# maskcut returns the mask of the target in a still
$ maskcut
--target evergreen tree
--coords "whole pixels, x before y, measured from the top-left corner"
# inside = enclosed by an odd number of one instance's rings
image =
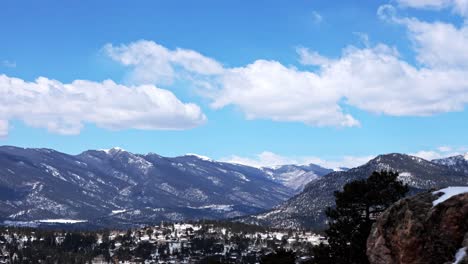
[[[372,225],[380,214],[393,203],[404,197],[408,191],[408,187],[398,180],[398,173],[389,171],[383,171],[379,172],[373,172],[369,178],[364,180],[356,180],[345,185],[342,191],[335,192],[336,208],[327,208],[326,214],[329,219],[329,228],[325,231],[328,242],[328,246],[322,245],[313,249],[315,257],[312,263],[329,263],[364,264],[369,263],[366,254],[366,242],[371,230]]]
[[[276,251],[276,252],[265,256],[261,259],[260,263],[265,264],[294,264],[295,262],[295,253],[291,251],[287,251],[283,249],[281,249]]]

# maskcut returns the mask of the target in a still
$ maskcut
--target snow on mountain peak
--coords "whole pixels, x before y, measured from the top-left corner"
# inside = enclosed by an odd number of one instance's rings
[[[464,155],[464,158],[467,162],[468,160],[468,153],[467,151]]]
[[[184,155],[187,156],[192,156],[198,158],[202,160],[209,161],[214,161],[214,160],[206,156],[201,155],[192,153],[188,153]]]
[[[122,148],[118,147],[114,147],[110,149],[100,149],[100,151],[102,151],[108,154],[115,152],[117,152],[126,151]]]

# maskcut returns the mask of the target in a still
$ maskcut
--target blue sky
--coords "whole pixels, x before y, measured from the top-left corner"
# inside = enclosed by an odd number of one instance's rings
[[[465,21],[468,9],[460,0],[328,1],[139,1],[20,1],[0,2],[0,77],[0,104],[0,144],[30,147],[47,147],[70,153],[119,146],[135,153],[155,152],[167,156],[197,153],[218,159],[261,165],[294,162],[316,162],[328,166],[360,164],[373,155],[392,152],[410,153],[432,158],[465,152],[467,147],[468,113],[465,106],[468,102],[468,30]]]

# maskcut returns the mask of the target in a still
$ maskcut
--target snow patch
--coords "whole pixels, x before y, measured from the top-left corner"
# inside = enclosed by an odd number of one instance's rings
[[[468,193],[468,187],[449,187],[433,192],[434,195],[437,194],[443,193],[444,194],[434,201],[433,202],[433,206],[437,206],[439,204],[444,202],[454,196],[465,193]]]
[[[53,176],[59,178],[64,181],[67,181],[60,173],[56,168],[51,166],[44,163],[41,163],[41,165],[45,168],[46,172],[51,174]]]
[[[187,156],[192,156],[198,158],[202,160],[209,161],[214,161],[214,160],[206,156],[201,155],[192,153],[188,153],[184,155]]]
[[[87,220],[83,220],[67,219],[42,219],[44,220],[39,220],[36,222],[45,223],[54,223],[69,224],[82,223],[87,222]]]
[[[145,174],[148,174],[149,170],[153,168],[153,164],[142,158],[134,155],[133,154],[128,157],[128,164],[134,165],[135,166],[141,171]]]
[[[231,211],[233,205],[225,205],[221,204],[219,205],[215,204],[211,204],[211,205],[202,206],[198,207],[190,207],[189,205],[189,208],[194,209],[209,209],[217,211]]]
[[[240,179],[245,182],[250,182],[250,178],[249,180],[244,174],[237,172],[234,171],[233,173]]]
[[[113,215],[127,212],[127,210],[126,209],[122,209],[120,210],[112,210],[111,215]]]
[[[416,177],[412,174],[409,172],[400,172],[398,178],[402,183],[412,186],[416,187],[420,186],[420,182],[419,182],[417,177]]]
[[[265,219],[272,215],[277,214],[281,212],[281,210],[275,210],[271,211],[267,213],[260,215],[254,216],[255,218],[260,219]]]
[[[468,161],[468,152],[464,154],[464,158],[467,162]]]
[[[457,252],[455,256],[455,262],[453,262],[453,264],[457,264],[461,263],[461,262],[466,255],[466,251],[468,248],[466,247],[462,247],[464,248],[460,248]]]
[[[114,147],[110,149],[100,149],[100,151],[102,151],[108,154],[113,153],[111,152],[115,152],[126,151],[122,148],[118,147]]]

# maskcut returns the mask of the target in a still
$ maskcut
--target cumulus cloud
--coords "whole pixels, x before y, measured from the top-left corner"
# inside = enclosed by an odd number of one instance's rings
[[[468,0],[397,0],[397,2],[400,6],[413,8],[432,9],[438,10],[446,8],[451,8],[453,12],[463,16],[468,16]]]
[[[409,154],[411,155],[419,157],[427,160],[431,160],[444,158],[454,156],[465,154],[464,153],[468,150],[464,147],[458,147],[442,146],[432,150],[423,150],[413,153]]]
[[[246,165],[256,167],[258,168],[263,167],[268,167],[280,165],[293,164],[303,165],[310,164],[314,164],[319,165],[326,168],[334,168],[332,169],[343,167],[351,168],[359,166],[366,163],[370,160],[376,156],[344,156],[340,158],[327,160],[318,157],[312,156],[301,156],[291,157],[280,155],[269,151],[265,151],[252,157],[246,157],[234,155],[221,159],[222,161]]]
[[[8,120],[0,120],[0,138],[6,137],[8,135],[9,125]]]
[[[247,65],[226,69],[222,64],[191,50],[180,49],[170,50],[152,41],[141,41],[117,47],[108,44],[105,48],[110,56],[123,64],[132,66],[132,74],[138,79],[144,79],[158,83],[164,79],[171,80],[179,75],[188,76],[190,81],[200,89],[200,94],[210,99],[211,106],[216,109],[233,106],[245,114],[247,119],[267,119],[276,121],[299,122],[314,126],[354,127],[361,123],[347,111],[350,107],[373,113],[394,116],[428,116],[436,114],[457,111],[463,111],[468,101],[468,26],[460,26],[439,22],[428,23],[414,18],[406,18],[398,17],[395,7],[386,4],[378,9],[378,17],[405,27],[412,42],[418,64],[414,65],[400,55],[396,48],[382,43],[371,45],[366,37],[362,48],[350,46],[344,48],[341,55],[334,58],[325,57],[316,51],[301,47],[296,50],[303,65],[315,65],[315,69],[300,69],[272,60],[257,60]]]
[[[189,103],[185,104],[178,100],[174,94],[167,90],[160,89],[152,85],[128,86],[120,85],[109,80],[102,82],[95,82],[83,80],[77,80],[67,84],[42,77],[33,82],[27,82],[18,78],[14,78],[4,75],[0,75],[0,135],[6,136],[8,132],[8,120],[20,120],[32,127],[46,128],[48,131],[60,134],[78,134],[86,123],[92,123],[99,127],[116,130],[129,128],[155,130],[176,129],[174,130],[193,128],[205,122],[206,118],[197,105]]]
[[[397,49],[381,43],[371,46],[367,40],[363,49],[351,46],[344,49],[340,58],[330,58],[321,55],[317,52],[303,47],[297,49],[302,64],[320,66],[318,71],[299,70],[293,67],[287,67],[276,61],[258,60],[246,66],[227,70],[223,76],[219,90],[212,94],[214,108],[219,108],[229,105],[233,105],[244,111],[248,118],[267,118],[280,121],[298,121],[317,126],[357,126],[360,122],[342,109],[347,105],[369,112],[394,116],[429,116],[435,114],[463,110],[468,101],[468,27],[464,25],[460,27],[441,22],[427,23],[414,18],[402,18],[397,16],[396,9],[390,5],[383,5],[376,11],[380,18],[405,26],[416,53],[419,65],[413,65],[401,57]]]
[[[378,8],[377,14],[380,18],[386,21],[402,25],[407,29],[409,39],[413,42],[413,47],[416,53],[416,58],[422,65],[433,68],[457,69],[462,68],[467,69],[468,67],[468,36],[468,24],[465,23],[460,26],[448,23],[437,21],[432,23],[421,21],[415,18],[398,17],[395,7],[388,5],[384,5]]]
[[[380,6],[379,6],[377,10],[377,15],[380,19],[384,20],[391,21],[396,17],[396,8],[393,6],[389,4],[385,4]]]
[[[211,97],[213,101],[212,106],[217,109],[233,104],[243,111],[248,119],[269,119],[277,121],[291,121],[302,122],[315,126],[331,126],[346,127],[359,125],[359,122],[350,115],[345,113],[340,106],[339,102],[342,96],[335,87],[313,72],[301,71],[294,68],[287,67],[276,61],[257,60],[253,63],[244,67],[229,69],[222,77],[220,81],[221,89],[212,92]]]
[[[340,167],[353,168],[364,164],[377,156],[375,155],[369,155],[357,156],[347,155],[331,159],[326,159],[315,156],[286,156],[268,151],[265,151],[253,156],[243,156],[233,155],[220,159],[221,161],[251,166],[259,168],[264,167],[269,167],[281,165],[295,164],[300,165],[314,164],[322,166],[322,167],[335,169]],[[435,149],[423,150],[408,154],[410,155],[422,158],[431,161],[429,160],[444,158],[463,154],[468,151],[468,148],[464,147],[441,146]]]
[[[313,65],[317,66],[318,65],[323,65],[330,64],[334,61],[321,55],[318,52],[314,51],[310,51],[309,49],[302,47],[295,49],[299,56],[299,62],[304,65]]]
[[[448,152],[452,151],[453,148],[449,146],[441,146],[437,148],[438,151],[443,152]]]
[[[184,73],[189,74],[214,75],[222,73],[223,69],[222,64],[195,51],[191,50],[178,48],[174,50],[169,49],[152,41],[142,40],[125,45],[115,46],[111,44],[104,45],[104,50],[108,56],[114,60],[124,65],[132,68],[130,75],[130,80],[135,83],[144,84],[152,83],[161,84],[169,84],[173,82],[176,77],[183,77]]]
[[[274,166],[278,165],[293,164],[298,164],[298,161],[292,158],[279,155],[269,151],[265,151],[259,154],[258,154],[253,157],[245,157],[234,155],[227,157],[221,159],[221,161],[239,164],[260,168],[261,167]]]
[[[451,24],[440,22],[429,23],[420,21],[414,18],[412,19],[399,19],[396,21],[407,26],[410,39],[413,41],[419,62],[432,68],[461,69],[459,68],[468,69],[468,26],[467,24],[457,27]]]
[[[359,121],[343,111],[340,103],[352,106],[365,111],[395,116],[423,116],[452,111],[461,111],[468,102],[468,78],[465,69],[435,69],[424,67],[418,68],[402,60],[394,48],[380,44],[373,47],[361,49],[350,47],[344,50],[342,57],[332,62],[324,61],[319,72],[303,71],[284,66],[280,62],[259,60],[247,66],[228,70],[222,78],[221,87],[212,97],[214,107],[219,108],[229,105],[235,105],[245,112],[247,118],[267,118],[279,121],[298,121],[317,126],[359,126]]]

